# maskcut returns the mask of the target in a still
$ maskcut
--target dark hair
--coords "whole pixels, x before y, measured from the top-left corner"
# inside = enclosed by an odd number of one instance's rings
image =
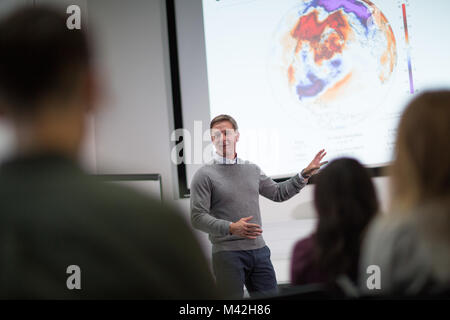
[[[333,161],[318,174],[314,194],[314,202],[318,217],[318,225],[314,235],[315,255],[315,261],[319,270],[331,281],[335,280],[339,275],[346,275],[355,282],[357,278],[359,254],[364,231],[378,210],[378,203],[374,187],[366,169],[356,159],[342,158]]]
[[[221,114],[212,119],[210,125],[210,129],[212,129],[215,124],[221,122],[225,121],[229,121],[232,125],[234,130],[238,130],[238,126],[237,123],[234,118],[229,115],[223,114]]]
[[[49,94],[56,94],[64,97],[73,93],[80,73],[90,64],[90,53],[87,38],[82,30],[69,30],[66,25],[67,16],[60,10],[38,6],[34,7],[26,6],[10,14],[0,22],[0,97],[14,112],[21,113],[33,112],[41,98]]]

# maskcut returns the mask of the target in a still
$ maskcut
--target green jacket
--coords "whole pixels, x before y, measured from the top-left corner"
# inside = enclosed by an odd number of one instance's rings
[[[217,294],[209,267],[194,236],[182,217],[171,208],[162,206],[159,202],[132,190],[113,184],[104,183],[84,173],[73,161],[57,155],[43,154],[30,157],[13,159],[4,163],[0,168],[0,298],[7,299],[201,299],[217,298]],[[68,282],[70,288],[79,283],[81,289],[68,289]],[[74,265],[79,267],[79,272],[67,268]]]

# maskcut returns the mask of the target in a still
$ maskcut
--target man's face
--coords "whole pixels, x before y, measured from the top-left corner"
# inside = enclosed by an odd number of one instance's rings
[[[219,122],[214,125],[211,130],[211,139],[216,149],[217,153],[223,157],[234,158],[236,151],[236,143],[239,139],[239,132],[234,130],[233,126],[231,122],[224,120],[226,121]]]

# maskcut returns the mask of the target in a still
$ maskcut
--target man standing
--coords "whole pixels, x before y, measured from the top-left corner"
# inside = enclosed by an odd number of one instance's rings
[[[207,233],[212,244],[212,259],[214,272],[218,286],[232,297],[237,298],[243,297],[243,288],[244,284],[251,295],[276,292],[277,284],[274,270],[270,258],[270,250],[265,244],[262,235],[261,220],[259,204],[259,194],[274,201],[281,202],[289,199],[299,192],[306,185],[309,178],[319,170],[320,166],[327,162],[320,162],[326,154],[325,150],[320,151],[309,165],[299,174],[284,182],[277,183],[265,175],[258,166],[237,157],[236,144],[240,138],[236,121],[230,115],[219,115],[212,120],[210,124],[212,142],[217,150],[212,162],[199,169],[194,176],[191,186],[191,220],[194,227]]]

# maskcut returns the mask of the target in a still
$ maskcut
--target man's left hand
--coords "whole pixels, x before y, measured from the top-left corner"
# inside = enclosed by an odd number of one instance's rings
[[[326,154],[325,149],[321,149],[316,155],[309,165],[304,169],[303,169],[301,173],[303,177],[307,179],[311,177],[313,175],[317,173],[321,166],[329,162],[327,161],[321,162],[321,161],[325,156]]]

